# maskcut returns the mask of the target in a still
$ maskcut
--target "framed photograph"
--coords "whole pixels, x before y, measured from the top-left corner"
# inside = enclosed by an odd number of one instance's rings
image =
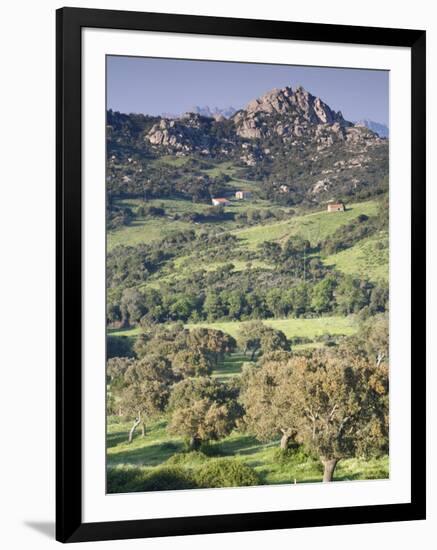
[[[66,8],[57,11],[57,540],[68,542],[425,519],[425,31]]]

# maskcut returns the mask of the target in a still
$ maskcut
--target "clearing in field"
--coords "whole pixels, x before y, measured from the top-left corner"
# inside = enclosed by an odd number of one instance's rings
[[[327,334],[336,335],[343,335],[347,336],[355,333],[357,329],[356,320],[352,317],[329,316],[310,319],[271,319],[263,320],[264,324],[281,331],[285,334],[288,339],[299,337],[313,338]],[[228,322],[191,324],[186,325],[189,329],[198,326],[220,330],[236,338],[241,327],[241,322],[232,321]]]

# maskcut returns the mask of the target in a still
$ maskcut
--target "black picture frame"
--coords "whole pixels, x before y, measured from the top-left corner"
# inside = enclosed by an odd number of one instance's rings
[[[414,520],[425,519],[425,431],[425,146],[425,59],[426,31],[413,30],[226,18],[72,8],[61,8],[56,13],[57,37],[57,107],[57,296],[56,331],[57,353],[56,412],[57,416],[56,471],[56,539],[62,542],[73,542],[274,529]],[[411,389],[412,410],[411,427],[411,503],[320,509],[220,515],[82,523],[82,436],[81,423],[82,286],[81,145],[81,31],[84,27],[228,36],[406,47],[411,49],[412,162],[411,166],[412,188],[412,326]]]

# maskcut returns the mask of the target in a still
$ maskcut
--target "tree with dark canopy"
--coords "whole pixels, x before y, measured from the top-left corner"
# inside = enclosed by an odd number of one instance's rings
[[[323,481],[332,481],[335,468],[341,458],[365,456],[386,452],[388,443],[388,368],[386,363],[379,364],[364,357],[331,350],[323,351],[319,350],[305,356],[295,356],[285,363],[267,362],[261,368],[255,367],[247,374],[242,400],[246,412],[244,420],[249,430],[262,440],[277,434],[291,434],[310,451],[319,456],[324,468]]]
[[[143,435],[145,435],[145,428],[147,421],[152,419],[164,411],[167,405],[170,394],[171,387],[175,380],[174,374],[170,363],[166,358],[152,355],[135,362],[129,366],[124,375],[126,387],[123,390],[121,398],[121,406],[124,413],[135,420],[130,431],[128,441],[132,441],[136,429],[141,423]]]
[[[226,436],[234,429],[237,420],[241,414],[241,408],[236,401],[235,389],[208,377],[196,377],[183,380],[175,385],[171,395],[168,408],[171,415],[169,426],[169,432],[189,438],[190,449],[199,449],[202,442],[219,439]]]
[[[282,331],[273,328],[266,325],[260,321],[251,321],[243,324],[240,329],[238,337],[239,343],[245,354],[250,351],[251,355],[251,360],[254,360],[257,353],[260,354],[280,350],[290,351],[290,346],[285,335]]]

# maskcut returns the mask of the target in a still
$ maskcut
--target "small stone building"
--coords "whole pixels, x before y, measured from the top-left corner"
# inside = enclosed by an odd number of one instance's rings
[[[343,202],[337,202],[333,203],[328,203],[327,210],[329,212],[334,212],[345,211],[345,206]]]
[[[212,204],[215,206],[228,206],[230,205],[230,201],[224,198],[212,198]]]
[[[235,193],[235,198],[238,200],[242,200],[249,199],[252,197],[252,193],[250,191],[246,191],[240,190]]]

